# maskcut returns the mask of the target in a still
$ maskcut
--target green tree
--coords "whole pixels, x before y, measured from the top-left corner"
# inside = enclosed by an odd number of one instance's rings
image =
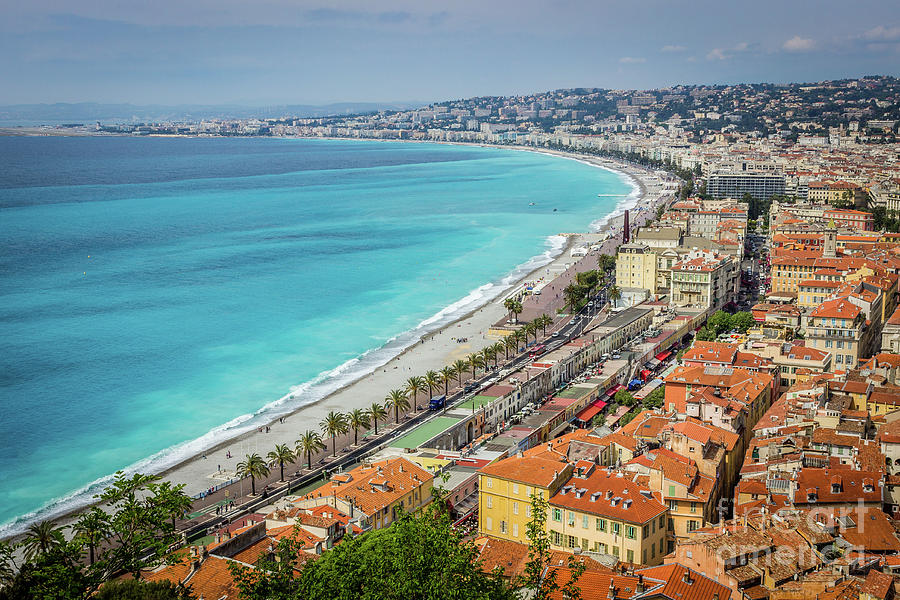
[[[507,361],[509,358],[509,354],[511,350],[516,351],[518,348],[518,342],[514,334],[509,334],[503,338],[503,342],[505,349]]]
[[[384,419],[388,414],[383,405],[382,405],[377,402],[373,402],[368,411],[373,423],[375,435],[377,436],[378,432],[377,428],[379,420]]]
[[[330,411],[320,423],[320,428],[324,435],[332,438],[333,456],[336,456],[336,439],[337,435],[344,434],[349,430],[349,426],[346,414],[334,411]]]
[[[717,335],[728,331],[732,328],[732,319],[731,315],[721,310],[718,310],[711,316],[707,320],[706,326],[714,331]]]
[[[627,389],[621,389],[615,393],[614,399],[617,404],[625,406],[633,406],[635,403],[635,398]]]
[[[267,477],[270,473],[270,470],[264,459],[256,453],[246,455],[245,460],[237,464],[236,472],[239,477],[243,478],[249,476],[251,479],[251,495],[255,495],[255,479]]]
[[[491,346],[484,347],[481,352],[482,358],[486,366],[492,361],[494,361],[496,367],[496,351],[491,344]]]
[[[615,269],[616,265],[616,260],[615,256],[606,254],[601,254],[598,258],[598,267],[603,271],[607,272]]]
[[[563,289],[563,294],[566,304],[573,312],[577,310],[577,306],[583,297],[580,290],[577,285],[571,283]]]
[[[471,368],[473,381],[476,377],[476,369],[484,366],[483,358],[479,353],[474,353],[467,356],[467,366]]]
[[[151,582],[131,579],[133,580],[117,580],[106,583],[101,588],[91,600],[191,600],[195,598],[188,587],[167,580]]]
[[[426,389],[426,383],[424,378],[420,376],[413,376],[408,378],[405,385],[405,389],[409,396],[414,406],[416,404],[418,392]]]
[[[458,359],[453,363],[453,367],[456,374],[458,384],[462,385],[462,377],[466,374],[468,366],[467,362],[462,359]]]
[[[411,598],[430,600],[451,598],[489,600],[513,600],[514,594],[499,576],[482,573],[478,559],[478,552],[472,543],[464,540],[461,533],[454,529],[443,502],[433,502],[418,516],[401,511],[390,527],[367,532],[357,537],[347,538],[317,560],[306,565],[299,578],[299,593],[295,596],[307,600],[405,600]]]
[[[444,386],[444,392],[445,396],[449,394],[449,385],[451,381],[455,378],[456,372],[453,365],[449,365],[442,368],[439,373],[440,379]]]
[[[294,451],[287,444],[277,444],[274,449],[266,455],[269,460],[278,462],[280,467],[280,481],[284,481],[284,463],[293,463],[296,458]]]
[[[515,323],[518,323],[518,315],[522,313],[524,309],[523,310],[523,305],[521,301],[515,300],[512,305],[512,312],[514,316]]]
[[[434,392],[440,388],[441,382],[440,374],[433,370],[428,370],[423,377],[424,384],[429,396],[429,401],[433,398]]]
[[[90,565],[95,564],[95,556],[96,550],[109,533],[107,527],[107,515],[100,509],[95,506],[90,508],[87,512],[81,514],[72,526],[72,530],[77,539],[81,540],[88,548]]]
[[[509,312],[509,321],[513,320],[513,310],[517,301],[513,297],[509,297],[504,300],[503,305]]]
[[[55,527],[54,521],[43,521],[41,522],[33,523],[26,528],[26,535],[22,547],[24,551],[26,559],[30,560],[40,555],[46,554],[59,545],[64,541],[62,530]]]
[[[347,414],[348,427],[354,430],[354,445],[357,445],[358,441],[358,431],[362,428],[368,428],[370,425],[369,413],[363,409],[356,408]]]
[[[311,459],[313,455],[327,448],[319,433],[313,430],[306,430],[296,442],[296,451],[298,455],[305,455],[307,459],[309,469],[311,470]]]
[[[610,301],[611,301],[614,306],[621,297],[621,292],[618,286],[613,285],[609,290],[608,295]]]
[[[715,341],[717,337],[715,330],[707,326],[703,326],[697,333],[695,337],[696,341]]]
[[[401,411],[407,411],[410,407],[409,399],[405,390],[395,389],[390,392],[386,398],[386,407],[393,409],[395,416],[395,423],[399,424],[399,415]]]
[[[171,546],[182,538],[175,528],[175,518],[182,518],[191,507],[193,501],[183,493],[184,484],[173,485],[169,482],[160,482],[158,476],[138,474],[128,477],[121,471],[116,473],[113,483],[95,498],[105,505],[108,519],[105,525],[110,534],[106,541],[108,545],[98,562],[105,568],[106,578],[121,571],[127,572],[138,579],[140,571],[163,563],[170,552]]]
[[[663,406],[665,394],[665,386],[663,385],[655,389],[643,399],[643,405],[645,409],[655,409]]]
[[[742,333],[746,333],[751,328],[756,326],[756,322],[751,312],[744,311],[733,314],[731,320],[731,328],[739,331]]]

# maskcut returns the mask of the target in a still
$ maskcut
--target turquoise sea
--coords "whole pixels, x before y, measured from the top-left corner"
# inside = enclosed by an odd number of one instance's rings
[[[273,139],[0,137],[0,533],[18,531],[28,519],[44,518],[84,502],[111,472],[128,467],[154,471],[314,400],[388,359],[420,336],[499,294],[515,275],[545,262],[562,244],[558,232],[581,231],[611,212],[632,186],[619,175],[575,161],[528,152],[432,144]]]

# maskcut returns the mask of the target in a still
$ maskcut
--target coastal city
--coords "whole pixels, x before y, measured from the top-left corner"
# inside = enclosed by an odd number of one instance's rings
[[[282,417],[163,475],[167,483],[186,485],[155,560],[120,565],[128,577],[184,587],[205,600],[276,597],[274,580],[288,589],[308,572],[326,578],[366,538],[394,545],[416,515],[442,523],[476,572],[517,597],[700,600],[892,599],[900,581],[900,142],[900,81],[891,77],[866,78],[783,85],[680,86],[651,90],[571,89],[518,97],[489,97],[438,103],[411,110],[335,117],[53,127],[88,135],[276,136],[449,142],[520,148],[574,158],[623,173],[638,189],[597,232],[567,233],[561,252],[462,320],[434,331],[321,410],[321,419]],[[31,558],[62,542],[52,531],[63,522],[32,525],[23,542]],[[83,516],[73,515],[76,532],[92,549],[130,543],[89,528]]]

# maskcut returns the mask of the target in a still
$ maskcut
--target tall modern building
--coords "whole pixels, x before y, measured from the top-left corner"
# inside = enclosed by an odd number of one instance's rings
[[[707,184],[707,193],[718,199],[725,198],[741,199],[746,192],[758,200],[769,199],[773,195],[785,195],[785,176],[781,173],[750,171],[723,171],[710,174]]]

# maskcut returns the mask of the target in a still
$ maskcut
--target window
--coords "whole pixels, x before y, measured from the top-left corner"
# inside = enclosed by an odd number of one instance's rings
[[[562,535],[557,531],[551,531],[552,538],[553,544],[558,546],[561,545],[562,541]]]
[[[642,563],[645,564],[647,563],[647,551],[645,547],[642,552]]]
[[[635,539],[635,527],[629,525],[625,527],[625,536],[629,539]]]
[[[519,514],[518,507],[518,502],[512,502],[512,511],[514,515],[518,515]]]
[[[569,526],[574,527],[575,523],[575,513],[571,512],[568,512],[568,524]]]
[[[583,551],[587,551],[589,548],[589,542],[587,538],[582,538],[581,543],[581,547]]]
[[[488,495],[486,497],[486,505],[488,509],[492,508],[492,496]]]
[[[653,544],[650,546],[651,554],[651,559],[655,558],[656,554],[656,546],[657,545]],[[645,557],[645,561],[646,563],[646,559]],[[643,551],[646,552],[646,551],[647,550]]]
[[[531,508],[530,504],[526,504],[525,507],[526,517],[531,517]]]
[[[665,515],[661,515],[659,518],[659,527],[660,529],[664,529],[666,524],[666,519]]]
[[[517,483],[513,483],[513,493],[517,495],[519,492],[519,487]]]
[[[620,556],[620,548],[617,546],[613,546],[612,548],[612,552],[613,556],[618,557]]]
[[[602,519],[597,519],[596,523],[597,527],[597,530],[600,531],[604,532],[608,529],[607,528],[606,520]]]
[[[620,523],[614,521],[612,529],[612,533],[615,535],[620,535],[621,525]]]
[[[562,520],[562,513],[561,509],[557,508],[553,508],[553,514],[552,516],[554,521],[559,522],[563,521]]]
[[[491,531],[492,529],[492,518],[490,517],[486,517],[485,524],[485,526],[486,530]]]
[[[587,529],[589,528],[589,518],[587,515],[583,515],[582,518],[582,528]]]
[[[690,512],[692,513],[696,513],[697,505],[697,503],[692,501],[690,505]]]
[[[660,539],[659,544],[659,551],[661,555],[664,551],[664,540],[662,539]]]
[[[676,511],[678,506],[677,501],[675,500],[668,500],[668,507],[670,511]]]
[[[687,531],[690,532],[695,531],[698,527],[698,522],[695,520],[689,520],[687,524]]]
[[[567,546],[570,548],[575,548],[577,544],[578,540],[575,536],[569,535],[567,541]]]
[[[668,494],[670,496],[675,496],[675,486],[673,485],[669,485],[669,489]]]
[[[505,521],[506,520],[501,520],[500,525],[500,533],[505,534],[507,531],[507,525]]]
[[[486,478],[485,479],[485,487],[487,488],[491,488],[493,487],[492,483],[492,478],[488,477]]]
[[[646,538],[649,534],[649,527],[648,525],[644,525],[642,529],[642,537]]]
[[[518,524],[516,523],[515,522],[512,526],[513,537],[518,537],[519,535],[518,528]]]
[[[627,562],[633,563],[634,561],[634,551],[629,549],[626,554],[627,558]]]

